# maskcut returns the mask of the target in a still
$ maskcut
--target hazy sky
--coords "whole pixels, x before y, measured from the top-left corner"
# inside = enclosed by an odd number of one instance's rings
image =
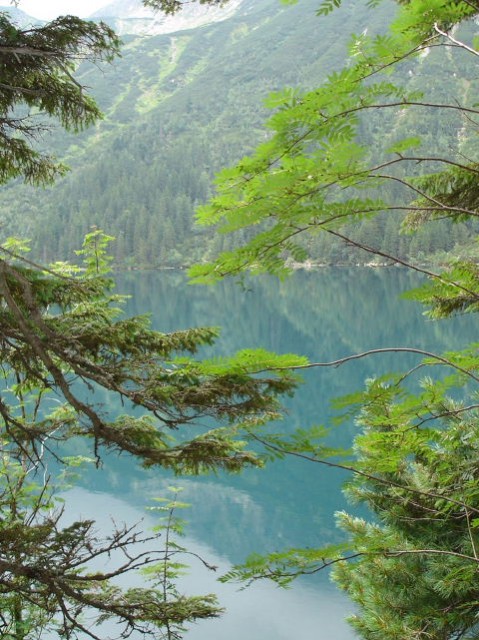
[[[77,15],[81,17],[86,17],[96,10],[109,3],[109,0],[20,0],[18,7],[28,14],[36,18],[47,20],[54,18],[60,15],[70,14]]]

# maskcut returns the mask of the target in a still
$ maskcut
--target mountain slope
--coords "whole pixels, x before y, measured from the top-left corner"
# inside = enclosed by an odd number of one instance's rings
[[[47,141],[73,170],[54,187],[41,191],[17,184],[7,186],[0,197],[0,218],[4,235],[14,233],[32,238],[35,255],[42,260],[69,258],[92,224],[117,237],[114,252],[118,263],[155,266],[173,266],[196,260],[232,242],[192,227],[193,209],[208,197],[214,172],[240,158],[267,135],[262,126],[267,114],[260,104],[268,93],[286,86],[315,86],[344,60],[349,31],[377,30],[386,22],[391,6],[382,5],[372,14],[364,9],[364,3],[351,3],[324,19],[316,18],[317,0],[305,0],[289,8],[273,0],[244,0],[231,18],[207,26],[160,36],[125,38],[122,59],[113,66],[101,69],[87,65],[79,69],[78,79],[92,89],[106,115],[104,122],[76,137],[57,132]]]

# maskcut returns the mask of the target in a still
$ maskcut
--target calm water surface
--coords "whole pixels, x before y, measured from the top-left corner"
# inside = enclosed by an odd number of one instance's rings
[[[329,361],[374,347],[408,346],[437,351],[458,348],[475,339],[473,318],[461,318],[433,323],[425,318],[419,305],[399,299],[400,294],[420,281],[403,270],[327,269],[312,273],[298,273],[283,284],[268,278],[252,281],[245,289],[228,282],[211,288],[188,286],[182,274],[167,272],[125,274],[118,277],[118,292],[131,294],[127,314],[152,313],[153,328],[166,331],[204,325],[222,327],[222,334],[214,348],[216,354],[226,354],[245,347],[263,347],[283,353],[301,353],[316,361]],[[263,470],[250,470],[241,475],[178,479],[160,470],[143,471],[128,457],[106,460],[103,470],[86,472],[79,486],[67,494],[70,517],[94,517],[107,529],[111,515],[118,521],[134,522],[144,517],[146,526],[155,522],[144,512],[154,497],[166,495],[170,483],[185,488],[181,498],[192,504],[186,515],[188,522],[186,545],[223,571],[253,551],[268,552],[291,546],[319,546],[338,539],[339,533],[335,527],[334,512],[347,507],[340,488],[347,475],[297,460],[277,461]],[[345,640],[354,638],[343,618],[352,607],[323,574],[298,581],[286,592],[264,582],[239,593],[236,586],[216,583],[216,575],[194,564],[190,576],[181,583],[186,593],[217,593],[228,612],[218,620],[195,624],[186,637],[192,640],[308,640],[312,639]],[[304,383],[293,399],[288,400],[288,416],[280,427],[284,432],[317,424],[329,424],[334,414],[329,400],[361,388],[366,378],[388,371],[397,371],[416,363],[418,357],[387,354],[357,361],[334,369],[308,371]],[[346,424],[331,434],[331,443],[347,447],[355,433],[355,424]],[[103,396],[101,400],[112,413],[122,411]]]

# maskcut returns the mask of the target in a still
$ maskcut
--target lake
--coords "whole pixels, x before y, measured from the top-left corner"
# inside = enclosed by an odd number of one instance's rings
[[[354,637],[343,618],[352,607],[322,573],[299,580],[287,591],[265,582],[240,592],[237,585],[221,585],[215,579],[233,563],[241,562],[249,553],[275,551],[291,546],[320,546],[338,539],[333,513],[348,507],[340,490],[347,474],[295,459],[281,461],[234,476],[175,478],[161,470],[142,471],[129,457],[107,458],[102,469],[86,471],[77,487],[66,494],[70,517],[93,517],[106,529],[112,516],[118,521],[134,522],[143,519],[146,527],[155,522],[145,511],[155,497],[166,495],[169,484],[183,487],[182,499],[192,504],[184,516],[188,521],[184,544],[219,568],[216,575],[194,562],[190,575],[182,580],[181,588],[190,593],[217,593],[227,611],[221,619],[195,624],[186,636],[193,640],[274,640],[322,638],[344,640]],[[400,293],[419,284],[418,275],[399,269],[327,269],[311,272],[298,272],[282,283],[270,278],[255,279],[242,286],[225,282],[211,288],[187,285],[183,274],[174,272],[127,273],[118,276],[118,292],[132,295],[126,310],[128,314],[152,313],[152,326],[162,332],[202,325],[222,327],[222,334],[214,348],[215,354],[226,354],[242,348],[262,347],[283,353],[306,354],[312,361],[329,361],[372,348],[406,346],[435,351],[459,348],[474,339],[474,319],[468,316],[434,323],[426,318],[420,305],[400,299]],[[287,401],[288,414],[278,429],[288,432],[315,424],[330,424],[334,414],[330,400],[363,387],[366,378],[390,371],[402,370],[419,362],[419,356],[388,353],[359,360],[334,368],[309,370],[295,397]],[[331,434],[331,444],[347,447],[355,434],[355,424],[344,424]],[[106,397],[101,399],[112,413],[119,410]]]

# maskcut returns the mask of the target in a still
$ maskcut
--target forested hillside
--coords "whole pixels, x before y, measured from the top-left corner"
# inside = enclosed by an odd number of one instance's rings
[[[326,17],[316,17],[317,0],[303,0],[295,6],[283,6],[276,0],[245,0],[234,16],[224,21],[188,31],[149,37],[125,36],[122,59],[110,66],[83,65],[78,71],[79,81],[89,87],[106,115],[102,123],[77,135],[54,132],[46,142],[72,170],[52,187],[41,191],[18,183],[11,183],[0,193],[0,218],[4,237],[13,234],[31,238],[35,256],[42,261],[69,258],[93,224],[116,237],[114,250],[116,263],[128,266],[179,266],[210,257],[236,240],[194,228],[193,210],[211,194],[213,173],[237,160],[268,135],[263,125],[269,113],[261,104],[269,93],[289,87],[313,87],[344,62],[350,32],[375,31],[381,29],[393,9],[386,3],[372,12],[364,10],[364,3],[352,2]],[[418,236],[398,236],[399,218],[391,216],[364,223],[354,232],[354,238],[390,253],[423,258],[467,241],[468,233],[464,226],[424,228]],[[368,259],[321,235],[313,243],[312,256],[323,262],[363,261]],[[463,124],[452,119],[448,128],[428,118],[421,125],[428,135],[448,146],[458,144]],[[391,141],[417,127],[416,115],[399,112],[389,114]],[[433,51],[423,59],[423,74],[402,69],[410,78],[411,86],[434,82],[438,72]],[[377,134],[384,139],[384,120],[368,117],[361,134],[374,145]],[[452,76],[437,84],[438,93],[458,94],[468,89]]]

